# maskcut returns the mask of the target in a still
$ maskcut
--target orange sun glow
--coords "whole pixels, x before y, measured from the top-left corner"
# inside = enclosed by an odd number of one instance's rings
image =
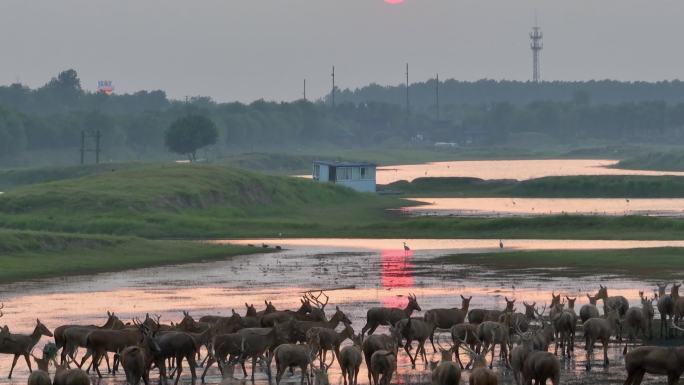
[[[399,4],[403,3],[403,0],[384,0],[385,3],[395,5],[395,4]]]

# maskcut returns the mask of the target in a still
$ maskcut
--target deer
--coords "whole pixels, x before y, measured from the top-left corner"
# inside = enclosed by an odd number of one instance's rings
[[[126,347],[120,354],[121,362],[126,378],[128,385],[139,385],[141,378],[145,385],[149,385],[149,373],[151,365],[156,361],[155,359],[161,352],[161,348],[148,328],[140,325],[142,338],[138,345]]]
[[[300,299],[301,305],[296,311],[287,310],[279,311],[274,311],[264,315],[261,319],[261,327],[272,327],[273,325],[283,323],[295,319],[295,320],[310,321],[321,321],[320,316],[315,319],[311,319],[313,318],[308,316],[313,313],[314,309],[309,299],[307,297]]]
[[[58,349],[62,349],[61,358],[61,362],[63,365],[66,361],[67,355],[71,357],[72,360],[75,360],[75,350],[79,347],[85,347],[84,345],[85,337],[89,331],[96,329],[121,329],[125,326],[121,320],[112,312],[107,311],[107,321],[102,326],[92,325],[62,325],[55,328],[53,332],[55,343]],[[76,339],[72,341],[67,334],[67,330],[72,328],[78,328],[83,331],[80,333],[75,333],[72,331],[71,336]],[[87,358],[87,357],[82,360],[83,363]]]
[[[408,304],[404,309],[396,308],[377,307],[371,308],[367,311],[367,321],[361,331],[361,336],[364,336],[367,330],[369,335],[373,334],[379,325],[393,325],[402,319],[410,317],[414,311],[422,311],[414,294],[409,294],[408,299]]]
[[[32,372],[29,376],[28,381],[28,385],[52,385],[52,382],[48,373],[46,370],[39,369]]]
[[[339,359],[340,349],[340,345],[346,340],[354,337],[354,330],[348,323],[344,323],[344,328],[341,332],[337,332],[333,329],[325,327],[314,327],[309,329],[306,334],[308,344],[318,348],[317,352],[320,358],[321,368],[323,368],[328,351],[332,350],[334,352],[333,359],[328,367],[332,365],[336,357]]]
[[[283,344],[276,347],[273,352],[276,365],[276,385],[279,385],[283,375],[288,368],[293,368],[298,367],[301,371],[301,377],[300,384],[303,385],[305,377],[308,384],[311,384],[308,373],[308,369],[312,362],[316,354],[315,348],[305,344]]]
[[[559,346],[561,347],[561,352],[562,356],[570,356],[572,351],[574,351],[574,337],[577,318],[573,310],[563,309],[563,305],[559,304],[554,307],[555,311],[551,318],[551,322],[558,336],[559,340],[556,344],[554,354],[557,355]]]
[[[647,337],[647,330],[648,332],[648,338],[652,338],[652,320],[654,316],[654,311],[652,303],[655,298],[648,299],[641,290],[639,294],[641,300],[642,306],[641,308],[637,307],[630,307],[626,313],[623,321],[629,329],[628,340],[633,342],[636,336],[641,333],[641,334],[645,340]],[[628,343],[626,343],[623,350],[623,355],[627,354]]]
[[[584,305],[580,308],[579,317],[582,324],[587,320],[591,318],[598,318],[600,314],[596,305],[598,298],[595,296],[591,296],[587,293],[586,295],[590,303]]]
[[[9,330],[6,331],[6,336],[0,346],[0,353],[5,354],[10,354],[14,356],[8,378],[11,379],[13,371],[20,356],[23,356],[26,362],[30,372],[32,372],[32,369],[29,357],[31,351],[39,341],[42,336],[52,337],[53,335],[51,331],[38,319],[36,319],[36,325],[33,331],[30,335],[18,334],[9,333]]]
[[[201,379],[202,383],[204,383],[206,374],[213,364],[216,363],[219,369],[225,377],[224,369],[228,356],[239,357],[242,352],[241,344],[244,336],[236,332],[234,333],[215,335],[211,338],[208,357]],[[247,377],[247,373],[243,362],[239,360],[234,363],[242,362],[242,366],[244,377]]]
[[[525,308],[525,313],[524,313],[528,321],[532,321],[536,319],[535,313],[536,307],[536,301],[531,304],[529,304],[523,301],[523,304]]]
[[[397,352],[402,339],[400,330],[395,327],[390,327],[390,335],[380,334],[376,335],[372,334],[365,339],[362,344],[362,350],[367,367],[368,379],[369,384],[371,384],[372,378],[371,358],[376,351],[390,351]],[[362,334],[359,338],[363,338]]]
[[[195,371],[196,363],[195,357],[197,352],[197,345],[195,340],[188,334],[184,332],[170,331],[161,334],[154,339],[160,350],[157,355],[159,359],[159,369],[161,378],[166,378],[166,367],[165,360],[169,358],[175,359],[176,377],[174,385],[178,384],[182,371],[182,363],[184,358],[187,362],[190,369],[193,383],[195,382],[197,376]]]
[[[624,385],[637,385],[641,384],[643,377],[646,373],[657,375],[666,375],[668,379],[668,384],[673,385],[677,384],[684,370],[684,346],[680,346],[675,348],[671,347],[651,346],[642,346],[634,349],[625,355],[625,366],[627,373],[627,378]],[[679,330],[684,330],[673,324],[672,327]]]
[[[604,313],[605,315],[608,307],[612,308],[617,311],[620,317],[624,317],[626,312],[629,307],[629,303],[624,296],[618,296],[608,297],[608,289],[606,286],[600,285],[600,288],[596,295],[597,299],[602,299],[604,304]]]
[[[490,370],[493,366],[495,348],[497,344],[500,346],[500,355],[502,358],[506,367],[510,367],[508,354],[510,342],[508,325],[504,323],[489,321],[484,321],[477,327],[477,338],[481,341],[484,351],[487,351],[491,349],[491,355]]]
[[[486,359],[485,358],[488,352],[487,347],[480,354],[471,349],[464,343],[462,343],[464,349],[469,353],[471,361],[473,361],[473,369],[468,380],[470,385],[498,385],[498,379],[495,373],[491,369],[487,367]],[[494,345],[491,345],[492,355],[493,357]]]
[[[469,309],[469,305],[472,297],[467,298],[461,295],[461,308],[440,308],[427,310],[424,315],[425,321],[432,322],[435,326],[429,338],[434,352],[437,352],[434,342],[434,333],[437,328],[444,329],[449,329],[453,326],[464,322]]]
[[[330,329],[334,329],[338,326],[340,322],[347,324],[351,324],[350,320],[340,308],[336,306],[336,311],[329,321],[302,321],[292,320],[292,327],[291,336],[294,342],[306,342],[306,334],[308,330],[314,327],[321,327]]]
[[[91,366],[97,373],[99,378],[103,377],[99,369],[99,363],[102,358],[107,356],[108,352],[118,354],[127,347],[137,345],[142,337],[140,325],[144,324],[135,319],[134,322],[137,328],[127,328],[119,330],[99,329],[92,330],[86,337],[86,348],[92,351]],[[115,374],[117,365],[114,363],[111,373]]]
[[[90,385],[91,383],[90,378],[86,372],[80,369],[70,369],[65,366],[61,364],[57,366],[53,381],[53,385]]]
[[[464,367],[460,358],[459,348],[461,342],[465,343],[473,350],[479,350],[480,346],[480,342],[477,336],[477,329],[478,325],[462,323],[463,324],[454,325],[450,330],[453,343],[453,351],[456,359],[461,369],[464,369],[470,365],[470,363]]]
[[[608,348],[611,335],[616,334],[620,327],[620,317],[618,311],[608,306],[605,318],[591,318],[583,323],[583,327],[585,342],[586,342],[585,349],[587,353],[587,357],[586,370],[590,372],[594,345],[596,341],[601,341],[603,346],[604,356],[604,367],[608,367],[609,363],[608,354]]]
[[[673,284],[670,295],[666,295],[666,289],[669,284],[658,284],[658,297],[657,306],[660,316],[660,336],[662,339],[664,332],[668,338],[670,335],[670,330],[666,325],[673,322],[675,299],[679,297],[678,291],[681,284]]]
[[[673,316],[674,320],[674,324],[679,324],[684,317],[684,297],[680,297],[678,291],[678,287],[676,291],[673,285],[672,296],[674,301]],[[677,330],[680,330],[675,328],[675,335],[677,335]]]
[[[370,362],[370,374],[372,378],[372,385],[390,385],[393,374],[397,366],[397,351],[395,350],[390,351],[386,350],[378,350],[372,354]]]
[[[214,324],[221,320],[230,319],[233,316],[225,317],[227,316],[211,315],[207,315],[200,317],[199,322],[202,323]],[[257,312],[255,309],[255,316],[260,319],[265,315],[277,311],[275,307],[271,302],[264,300],[265,306],[266,306],[265,310],[259,311]],[[247,316],[252,316],[252,314],[247,314]],[[237,314],[234,312],[233,310],[233,314]]]
[[[439,339],[438,343],[440,350],[441,360],[438,362],[431,362],[431,379],[432,385],[459,385],[461,374],[461,367],[451,360],[452,358],[454,347],[446,349],[439,344]]]
[[[257,359],[264,356],[268,352],[273,352],[276,347],[280,344],[282,339],[280,336],[277,325],[272,328],[250,328],[242,329],[237,332],[242,338],[241,346],[242,348],[241,355],[242,359],[240,361],[243,369],[243,373],[245,372],[244,363],[246,358],[252,358],[252,366],[251,381],[254,382]],[[271,376],[270,369],[267,369],[267,374],[270,382]]]
[[[532,384],[533,379],[535,384],[546,384],[547,379],[550,379],[553,385],[558,385],[560,382],[560,371],[561,369],[559,360],[555,355],[545,351],[532,351],[527,356],[523,364],[522,375],[522,382],[525,384]]]
[[[553,324],[547,322],[544,318],[544,313],[546,309],[546,306],[544,306],[541,312],[535,311],[539,320],[541,321],[541,329],[532,332],[532,345],[534,350],[547,351],[550,344],[555,341],[555,332]]]
[[[425,350],[425,343],[434,329],[433,321],[427,322],[423,319],[417,318],[408,318],[400,321],[395,325],[399,329],[402,336],[406,341],[404,348],[411,361],[412,366],[415,370],[415,364],[419,355],[421,355],[423,362],[427,364],[427,358]],[[412,343],[414,340],[418,342],[418,346],[415,355],[412,357],[410,352],[412,347]]]
[[[504,310],[472,309],[467,315],[469,323],[474,324],[479,324],[486,321],[490,321],[497,322],[502,314],[508,312],[515,312],[514,306],[516,299],[510,300],[506,297],[504,297],[507,304]]]
[[[352,336],[353,344],[343,348],[338,355],[338,360],[344,381],[344,385],[357,385],[358,375],[363,358],[362,347],[363,342],[361,336]]]
[[[534,351],[533,344],[532,332],[523,332],[517,327],[517,333],[521,342],[512,349],[510,358],[513,375],[516,385],[521,385],[521,378],[524,367],[525,360],[530,353]]]

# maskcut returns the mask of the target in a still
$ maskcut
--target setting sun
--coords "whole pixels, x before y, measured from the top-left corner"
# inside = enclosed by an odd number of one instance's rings
[[[385,3],[394,5],[403,3],[403,0],[384,0]]]

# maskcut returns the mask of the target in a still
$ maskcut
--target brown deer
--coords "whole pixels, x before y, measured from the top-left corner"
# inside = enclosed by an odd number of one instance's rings
[[[52,385],[50,377],[47,371],[41,370],[39,369],[32,372],[29,376],[28,381],[28,385]]]
[[[517,330],[517,334],[521,342],[512,349],[510,358],[513,375],[516,385],[521,385],[521,378],[524,367],[525,360],[530,353],[534,351],[532,336],[532,332],[523,333],[519,328]]]
[[[652,338],[652,322],[654,315],[654,310],[652,304],[652,302],[655,298],[650,299],[644,296],[643,290],[638,293],[643,307],[630,307],[626,313],[623,321],[629,329],[628,340],[623,349],[623,355],[627,353],[628,343],[631,341],[636,345],[635,339],[637,335],[641,334],[645,340],[647,336],[648,331],[648,338]]]
[[[121,362],[126,378],[128,385],[139,385],[141,378],[145,385],[149,385],[149,373],[151,365],[155,362],[155,357],[161,352],[161,348],[155,340],[151,332],[143,326],[139,326],[142,328],[141,333],[143,337],[138,345],[126,347],[121,353]]]
[[[670,295],[666,295],[666,289],[669,284],[658,284],[658,297],[657,306],[660,316],[660,336],[662,339],[664,332],[668,338],[670,335],[670,329],[667,327],[668,323],[672,323],[674,315],[674,309],[675,299],[679,297],[678,291],[681,284],[673,284]]]
[[[10,354],[14,356],[8,378],[11,378],[13,371],[20,356],[23,356],[26,362],[30,372],[33,372],[29,358],[31,351],[39,341],[42,336],[52,337],[53,335],[49,329],[37,319],[35,328],[30,335],[8,333],[9,334],[0,345],[0,353],[5,354]]]
[[[397,366],[397,351],[378,350],[371,355],[370,366],[370,374],[372,378],[372,385],[390,385],[392,377]]]
[[[498,322],[499,319],[502,314],[508,312],[514,312],[515,310],[514,306],[516,299],[510,300],[506,297],[504,297],[507,304],[505,310],[472,309],[468,314],[468,319],[469,323],[474,324],[479,324],[486,321]]]
[[[510,344],[509,333],[509,328],[506,323],[502,323],[490,321],[485,321],[477,327],[477,338],[481,341],[483,350],[487,351],[491,349],[491,355],[490,370],[493,366],[495,346],[500,345],[500,355],[502,358],[506,367],[510,367],[509,358],[509,348]]]
[[[127,347],[137,345],[142,338],[140,326],[140,322],[136,320],[136,328],[127,328],[119,330],[99,329],[92,330],[86,337],[86,348],[92,351],[91,366],[101,379],[103,377],[99,369],[99,363],[102,358],[107,356],[109,352],[117,354]],[[115,374],[116,370],[116,363],[113,364],[112,373]]]
[[[464,367],[460,358],[459,350],[461,342],[466,344],[473,350],[479,350],[480,346],[480,342],[477,336],[477,329],[478,325],[474,324],[463,323],[461,324],[455,325],[451,328],[450,333],[452,338],[454,355],[461,369],[463,369],[469,366],[470,362]]]
[[[232,333],[228,334],[222,334],[213,336],[209,345],[210,347],[208,357],[201,379],[204,384],[206,373],[215,362],[224,376],[225,374],[223,370],[229,356],[238,357],[242,352],[241,344],[243,339],[243,335],[236,333]],[[242,364],[244,377],[247,376],[246,370]]]
[[[595,296],[591,296],[588,294],[586,294],[587,298],[588,298],[590,303],[583,305],[580,309],[579,317],[581,322],[583,323],[587,320],[591,318],[598,318],[600,314],[596,305],[598,298]]]
[[[69,369],[64,365],[59,365],[57,366],[53,381],[53,385],[90,385],[91,383],[90,378],[86,372],[80,369]]]
[[[559,346],[560,346],[562,356],[570,356],[572,351],[574,351],[574,337],[577,318],[573,310],[563,309],[562,305],[556,305],[554,309],[556,309],[553,316],[551,316],[551,322],[558,335],[559,340],[556,344],[554,354],[557,355]]]
[[[625,359],[625,366],[627,373],[627,378],[624,385],[637,385],[641,384],[643,377],[646,373],[657,375],[667,375],[669,385],[676,385],[684,371],[684,346],[675,347],[647,346],[638,347],[626,354]],[[684,330],[673,324],[673,327],[680,330]]]
[[[279,385],[283,375],[288,368],[293,368],[298,367],[301,371],[301,377],[300,384],[303,385],[305,377],[309,385],[312,384],[311,383],[308,373],[308,369],[311,364],[312,363],[316,353],[315,348],[305,344],[282,344],[275,348],[273,353],[276,365],[276,385]]]
[[[624,317],[626,312],[629,307],[629,303],[624,296],[608,296],[608,287],[600,285],[600,288],[596,295],[596,297],[603,300],[604,306],[604,314],[606,314],[608,307],[612,308],[617,311],[620,317]]]
[[[452,359],[454,348],[446,349],[440,345],[438,340],[438,344],[440,349],[441,359],[439,363],[431,363],[431,379],[432,385],[459,385],[461,374],[461,367],[451,360]]]
[[[339,357],[340,351],[340,346],[345,340],[350,339],[354,336],[354,330],[348,323],[344,323],[344,328],[341,332],[337,332],[333,329],[325,327],[314,327],[308,330],[306,335],[308,344],[317,348],[317,352],[320,358],[321,368],[323,368],[328,351],[333,351],[334,355],[329,367],[334,363],[336,357]]]
[[[197,366],[195,358],[197,353],[197,345],[194,339],[188,334],[184,332],[178,332],[172,331],[170,332],[165,332],[156,337],[154,341],[158,344],[160,351],[156,355],[159,360],[160,377],[166,379],[166,367],[165,360],[170,358],[175,359],[175,373],[176,377],[174,385],[178,384],[182,371],[182,363],[184,358],[186,360],[190,369],[193,383],[196,381],[196,374],[195,367]]]
[[[434,352],[437,352],[434,342],[434,333],[437,328],[444,329],[449,329],[453,326],[464,322],[469,309],[469,304],[473,296],[467,298],[461,295],[461,308],[440,308],[427,310],[424,315],[425,321],[433,323],[435,326],[429,338]]]
[[[251,381],[254,382],[255,371],[257,360],[267,354],[267,352],[273,352],[275,348],[283,342],[285,342],[283,337],[279,334],[279,327],[277,324],[274,328],[250,328],[242,329],[237,332],[242,338],[241,347],[242,348],[241,355],[242,359],[240,361],[243,369],[243,373],[245,372],[244,363],[247,358],[252,358],[251,375]],[[267,369],[267,374],[270,382],[271,376],[270,369]]]
[[[583,323],[583,327],[585,342],[586,342],[585,349],[587,353],[586,371],[591,370],[591,366],[594,344],[598,341],[602,342],[604,354],[604,367],[608,367],[609,363],[608,354],[608,348],[611,336],[617,333],[620,328],[620,319],[618,311],[608,306],[608,311],[604,318],[592,318]]]
[[[375,335],[371,334],[363,341],[362,348],[363,353],[367,368],[368,378],[369,385],[371,384],[372,378],[371,358],[374,353],[381,350],[397,352],[402,339],[401,334],[399,329],[395,327],[390,327],[390,335],[381,334]]]
[[[535,384],[546,384],[547,379],[550,379],[553,385],[558,385],[560,382],[560,371],[561,369],[559,360],[555,355],[545,351],[532,351],[527,356],[523,364],[522,379],[524,384],[532,384],[533,379]]]
[[[266,314],[261,318],[261,327],[272,327],[276,324],[281,324],[293,320],[313,320],[308,315],[313,313],[313,306],[308,298],[300,298],[301,306],[295,311],[288,310],[278,311],[273,311]]]
[[[527,303],[523,301],[523,304],[525,308],[525,316],[527,317],[528,321],[531,321],[536,319],[535,313],[536,307],[536,301],[531,304],[527,304]]]
[[[498,378],[494,372],[488,367],[485,358],[488,352],[486,348],[480,354],[471,349],[466,344],[462,344],[464,349],[469,353],[471,361],[473,361],[473,369],[468,380],[470,385],[498,385]],[[491,346],[493,356],[494,345]]]
[[[359,334],[359,336],[352,337],[353,344],[345,347],[341,350],[338,356],[338,360],[343,377],[344,385],[357,385],[358,374],[359,372],[363,357],[361,346],[362,346],[362,340]]]
[[[434,324],[431,322],[427,322],[420,318],[408,318],[399,321],[395,326],[399,329],[402,336],[406,341],[404,348],[405,351],[409,357],[413,368],[415,369],[416,360],[419,355],[422,357],[424,363],[427,364],[427,358],[425,350],[425,343],[434,329]],[[412,348],[412,342],[417,340],[418,346],[415,355],[412,357],[410,352]]]
[[[321,327],[331,329],[335,329],[340,323],[351,324],[351,322],[342,310],[336,307],[336,311],[329,321],[302,321],[292,320],[292,327],[291,334],[292,342],[299,342],[303,343],[306,342],[306,334],[308,330],[314,327]]]
[[[75,350],[80,347],[84,347],[85,336],[91,331],[95,329],[122,329],[124,326],[123,322],[112,312],[107,311],[107,320],[104,325],[100,326],[94,325],[60,325],[53,331],[55,343],[58,349],[62,349],[61,358],[61,363],[64,364],[68,355],[72,360],[75,360]],[[66,334],[66,331],[71,328],[80,328],[84,333],[72,333],[75,340],[71,342]],[[87,357],[82,360],[83,363]]]
[[[421,311],[421,309],[414,294],[409,294],[408,299],[409,301],[407,305],[404,309],[379,307],[370,308],[367,312],[367,319],[366,323],[362,329],[361,334],[363,337],[367,330],[369,335],[374,333],[378,326],[383,325],[393,325],[402,319],[409,318],[414,311]]]

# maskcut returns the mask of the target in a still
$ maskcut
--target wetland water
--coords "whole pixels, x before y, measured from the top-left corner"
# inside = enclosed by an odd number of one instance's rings
[[[577,215],[623,216],[632,215],[670,217],[684,217],[684,199],[658,198],[637,199],[611,198],[408,198],[409,200],[424,203],[424,205],[402,208],[402,211],[418,216],[446,216],[469,217],[523,217],[566,214]]]
[[[37,316],[53,330],[58,325],[77,322],[102,324],[106,310],[115,311],[124,321],[147,312],[161,314],[164,322],[180,321],[182,309],[197,317],[206,314],[230,314],[231,307],[244,313],[244,302],[253,303],[263,309],[263,299],[272,300],[277,309],[296,308],[302,292],[312,289],[341,289],[329,291],[331,307],[337,305],[348,314],[357,332],[364,325],[366,309],[373,306],[404,306],[406,293],[415,293],[423,309],[460,306],[460,294],[473,297],[471,307],[501,308],[505,306],[504,296],[540,303],[549,302],[552,291],[578,297],[578,306],[586,302],[585,292],[595,293],[600,283],[609,285],[611,295],[625,295],[634,306],[638,303],[638,289],[651,294],[655,283],[615,276],[566,277],[561,269],[550,276],[534,270],[509,272],[489,271],[465,265],[447,265],[422,263],[446,254],[498,250],[498,240],[407,240],[413,251],[404,253],[401,240],[331,239],[278,240],[242,240],[234,243],[279,245],[286,249],[282,252],[239,257],[223,261],[153,268],[123,272],[14,283],[0,288],[0,298],[5,304],[3,324],[7,323],[14,332],[30,332]],[[575,357],[563,361],[563,383],[615,383],[624,381],[623,359],[618,346],[610,349],[611,366],[605,370],[599,366],[587,377],[584,372],[585,353],[578,343]],[[668,245],[681,246],[683,242],[596,241],[510,240],[505,247],[517,249],[612,248],[651,247]],[[422,363],[413,371],[404,353],[400,353],[399,373],[394,382],[405,383],[429,383],[429,374]],[[11,357],[3,354],[0,358],[0,383],[24,384],[28,375],[24,361],[19,362],[12,382],[4,379],[11,363]],[[503,383],[512,383],[512,375],[501,367],[495,366]],[[340,384],[339,371],[336,363],[330,373],[331,384]],[[123,374],[115,378],[105,377],[103,384],[124,384]],[[220,382],[218,373],[212,369],[208,382]],[[359,376],[360,383],[366,383],[365,364]],[[265,384],[265,375],[258,373],[258,383]],[[189,370],[184,370],[184,384],[189,382]],[[49,341],[43,337],[38,347]],[[387,330],[383,326],[375,333]],[[299,382],[297,377],[288,380]]]

